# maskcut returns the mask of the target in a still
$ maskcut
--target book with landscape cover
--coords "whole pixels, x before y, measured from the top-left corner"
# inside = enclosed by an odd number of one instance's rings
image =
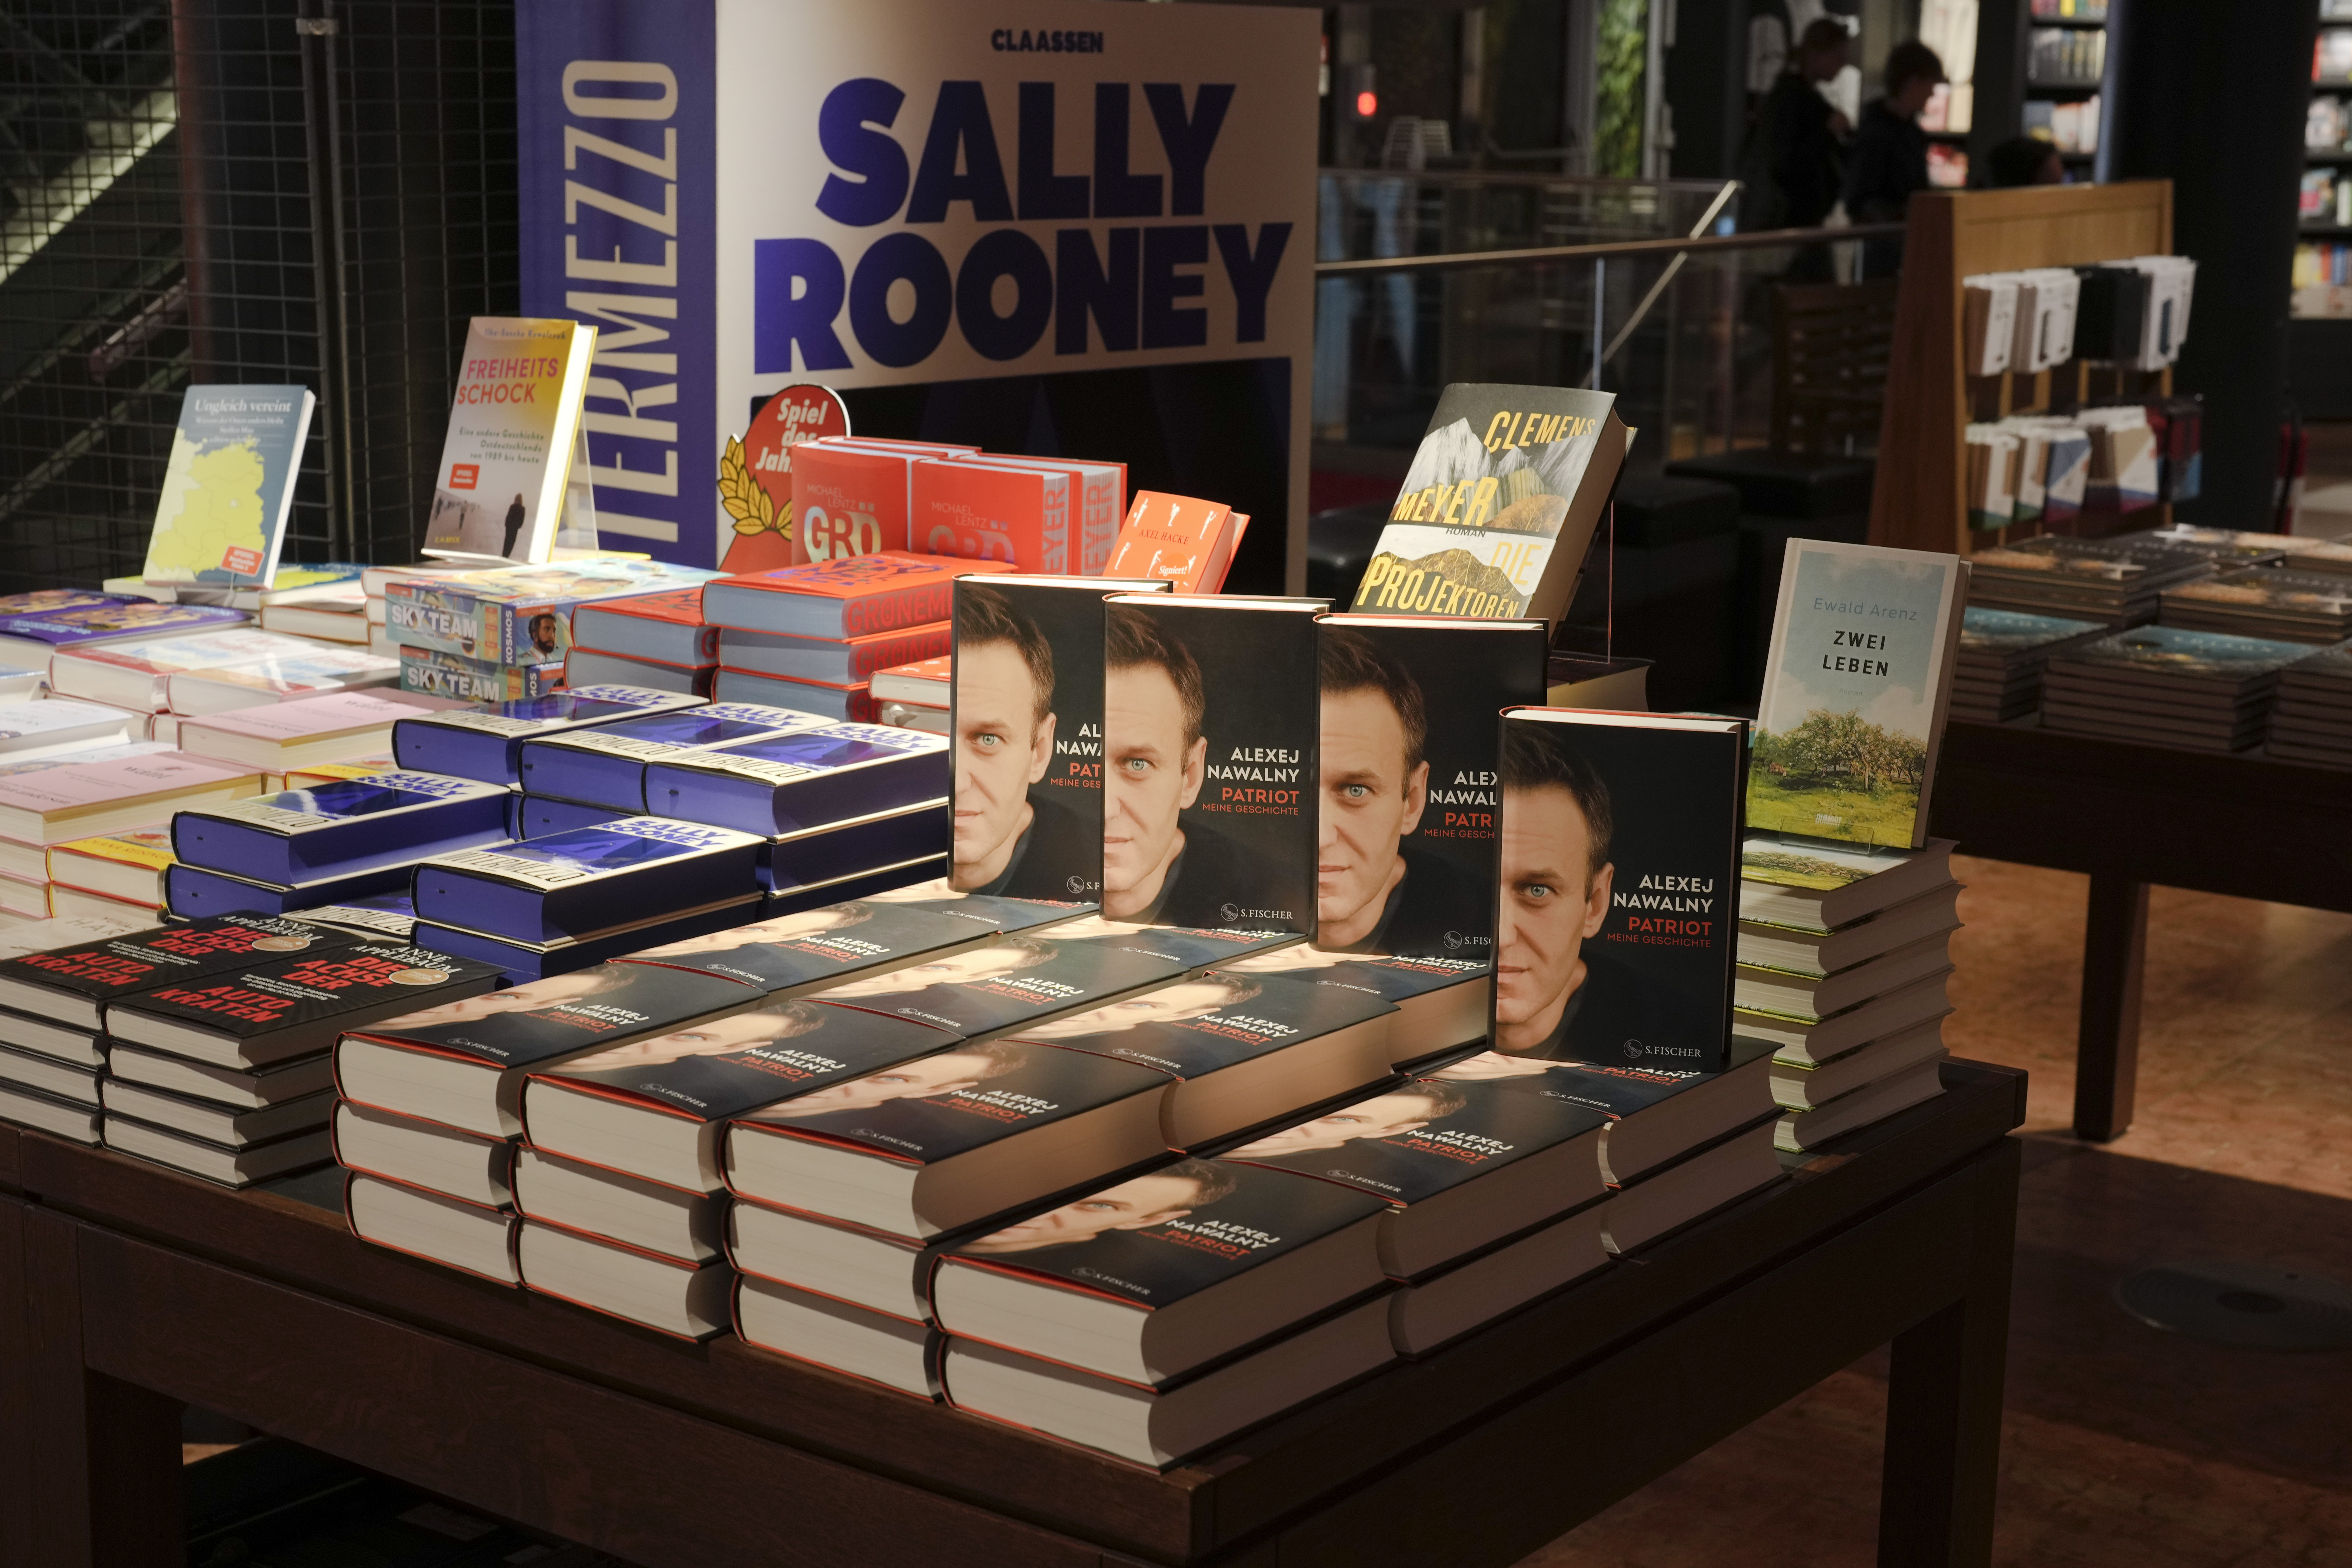
[[[1167,584],[1140,580],[1004,575],[959,578],[954,585],[952,705],[954,831],[950,879],[959,889],[986,894],[1090,900],[1099,897],[1103,851],[1103,711],[1106,595],[1164,590]]]
[[[1739,850],[1744,723],[1737,720],[1526,708],[1504,715],[1492,1040],[1499,1050],[1520,1056],[1719,1070],[1727,1062]]]
[[[2312,656],[2309,645],[2161,626],[2147,625],[2072,647],[2051,659],[2048,672],[2099,682],[2143,701],[2175,698],[2205,687],[2223,699],[2233,699],[2273,680],[2281,670]]]
[[[1318,736],[1314,617],[1326,600],[1138,594],[1110,599],[1106,639],[1103,915],[1119,921],[1202,928],[1244,926],[1312,934],[1317,903],[1317,823],[1311,802]]]
[[[1969,575],[1969,565],[1958,557],[1798,538],[1788,541],[1749,769],[1746,817],[1750,830],[1915,848],[1926,841],[1929,793],[1948,710]]]
[[[1226,1152],[1225,1160],[1273,1166],[1342,1184],[1381,1197],[1392,1206],[1380,1234],[1382,1264],[1392,1278],[1411,1279],[1605,1194],[1599,1152],[1608,1118],[1571,1100],[1518,1093],[1495,1083],[1424,1078],[1407,1080]]]
[[[296,954],[318,953],[356,945],[356,937],[286,919],[229,914],[219,918],[79,942],[0,962],[0,1006],[92,1028],[101,1026],[100,1005],[165,984],[181,984]]]
[[[1149,1387],[1163,1384],[1385,1283],[1377,1235],[1391,1203],[1376,1194],[1265,1166],[1189,1160],[1131,1177],[1068,1205],[968,1242],[944,1258],[933,1280],[934,1311],[946,1331]],[[1077,1334],[1055,1298],[1072,1295],[1125,1305],[1131,1314],[1088,1313],[1098,1331]]]
[[[149,583],[240,588],[269,584],[277,569],[296,481],[316,399],[308,388],[291,385],[189,385],[184,395],[145,557],[143,578]]]
[[[824,988],[823,998],[931,1025],[968,1038],[1027,1030],[1053,1016],[1099,1007],[1184,978],[1191,967],[1182,958],[1085,940],[1065,942],[1050,931],[1041,935],[1000,935],[989,942]]]
[[[648,763],[677,758],[696,749],[815,727],[823,721],[814,715],[782,709],[736,703],[712,703],[525,742],[520,753],[520,784],[530,795],[637,812],[646,810],[645,773]]]
[[[219,1065],[247,1068],[265,1066],[331,1046],[341,1031],[431,1004],[488,991],[498,975],[490,966],[407,945],[354,943],[330,951],[159,984],[108,1006],[108,1032],[136,1043]]]
[[[1742,839],[1739,918],[1826,934],[1948,883],[1953,840],[1930,839],[1919,849],[1851,847],[1787,840],[1775,836],[1754,835]]]
[[[820,989],[873,971],[898,969],[926,958],[940,958],[996,940],[996,927],[929,910],[874,900],[853,900],[769,918],[696,938],[631,953],[620,963],[664,966],[727,977],[779,996]]]
[[[1147,1066],[1174,1079],[1161,1104],[1161,1134],[1170,1148],[1192,1149],[1376,1082],[1391,1074],[1390,1021],[1395,1009],[1362,991],[1213,971],[1082,1013],[1064,1015],[1022,1031],[1015,1037]]]
[[[520,748],[528,741],[649,714],[701,706],[703,698],[631,687],[589,686],[475,710],[446,710],[402,720],[394,726],[392,749],[400,767],[508,785],[520,783]]]
[[[346,1099],[498,1139],[519,1134],[523,1074],[563,1058],[677,1033],[761,1005],[760,993],[719,977],[656,967],[604,963],[498,991],[482,993],[346,1032],[336,1049],[337,1085]]]
[[[1457,383],[1444,388],[1350,608],[1364,614],[1556,619],[1567,609],[1588,549],[1616,483],[1632,437],[1614,408],[1614,395],[1562,388]]]
[[[1500,710],[1546,701],[1546,631],[1541,622],[1327,615],[1318,622],[1320,700],[1317,946],[1328,951],[1486,960],[1491,950]]]
[[[494,842],[504,836],[507,792],[489,784],[422,773],[396,771],[176,812],[172,820],[172,850],[186,864],[283,886],[378,868],[410,864],[425,854]]]
[[[418,865],[414,886],[417,918],[525,944],[579,937],[756,892],[754,868],[761,841],[749,834],[660,817],[637,816],[520,842],[436,855]]]
[[[950,1033],[814,999],[770,999],[694,1028],[618,1046],[532,1073],[524,1095],[523,1120],[530,1142],[543,1149],[691,1192],[716,1192],[722,1185],[721,1141],[727,1120],[811,1096],[814,1108],[877,1109],[899,1097],[940,1093],[988,1078],[1003,1052],[966,1052]]]
[[[926,1240],[1109,1173],[1166,1155],[1159,1111],[1170,1079],[1153,1068],[1041,1042],[965,1043],[899,1070],[738,1116],[727,1148],[729,1185],[739,1194],[831,1217],[909,1239]]]

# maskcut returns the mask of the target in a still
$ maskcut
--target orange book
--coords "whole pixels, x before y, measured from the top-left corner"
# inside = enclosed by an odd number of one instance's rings
[[[1220,592],[1247,518],[1219,503],[1150,491],[1138,491],[1104,574],[1113,577],[1157,577],[1173,582],[1176,593],[1188,595]]]
[[[913,469],[909,547],[924,553],[1004,563],[1025,574],[1066,574],[1076,572],[1071,500],[1075,483],[1065,469],[1000,465],[984,456],[921,462]]]

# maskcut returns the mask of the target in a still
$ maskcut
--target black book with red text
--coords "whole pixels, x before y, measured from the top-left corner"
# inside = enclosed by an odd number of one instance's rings
[[[312,953],[355,945],[358,936],[289,919],[236,914],[90,942],[0,962],[0,1006],[94,1029],[101,1026],[101,1007],[110,1001],[165,984],[181,983],[301,953]]]
[[[387,944],[358,944],[153,987],[108,1007],[108,1029],[115,1037],[194,1059],[242,1069],[260,1067],[327,1047],[344,1029],[491,989],[501,972],[495,966],[414,947]]]

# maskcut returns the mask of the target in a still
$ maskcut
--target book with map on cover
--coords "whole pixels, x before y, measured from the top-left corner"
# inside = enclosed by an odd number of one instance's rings
[[[1614,395],[1559,388],[1455,383],[1443,393],[1349,610],[1365,614],[1557,619],[1569,605],[1585,554],[1612,492],[1633,436],[1614,411]]]
[[[184,397],[145,559],[145,582],[228,588],[267,586],[273,581],[316,398],[306,387],[285,385],[190,385]]]

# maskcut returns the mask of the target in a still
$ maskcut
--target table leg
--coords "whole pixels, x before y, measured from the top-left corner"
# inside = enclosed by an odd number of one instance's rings
[[[16,1561],[44,1564],[44,1568],[163,1568],[184,1561],[179,1445],[181,1404],[166,1395],[91,1372],[83,1361],[77,1226],[55,1215],[24,1210],[25,1398],[18,1407],[25,1432],[25,1552]]]
[[[25,1269],[25,1236],[28,1205],[17,1201],[0,1198],[0,1563],[25,1563],[34,1561],[26,1523],[30,1506],[27,1472],[36,1438],[27,1414],[29,1341]]]
[[[2105,1142],[2122,1135],[2133,1118],[2149,886],[2117,875],[2095,873],[2090,879],[2074,1105],[2074,1132],[2081,1139]]]
[[[1892,1342],[1878,1551],[1879,1568],[1984,1568],[1991,1562],[2021,1146],[2011,1139],[1975,1195],[1966,1235],[1953,1239],[1969,1249],[1968,1293],[1896,1336]]]

